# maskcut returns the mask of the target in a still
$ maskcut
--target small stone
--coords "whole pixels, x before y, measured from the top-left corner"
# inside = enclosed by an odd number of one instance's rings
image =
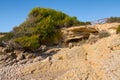
[[[7,48],[3,48],[1,52],[6,53],[7,52]]]
[[[68,46],[70,49],[74,46],[73,45],[72,43],[69,43]]]
[[[33,60],[31,59],[27,61],[27,64],[33,63]]]
[[[55,48],[47,50],[44,54],[48,55],[52,55],[56,53],[56,52],[60,50],[59,48]]]
[[[7,55],[1,55],[0,57],[0,61],[4,60],[4,61],[8,59],[9,56]]]
[[[0,52],[2,52],[3,47],[0,47]]]
[[[39,50],[44,52],[45,51],[47,50],[47,46],[45,45],[41,45],[39,49]]]
[[[20,53],[17,57],[18,62],[20,60],[21,60],[25,59],[24,55],[22,54],[24,53]]]
[[[25,56],[26,59],[30,59],[34,57],[33,56],[32,54],[29,54]]]
[[[33,61],[33,62],[37,62],[42,60],[42,57],[40,56],[38,57],[36,57]]]
[[[28,61],[26,59],[24,60],[22,60],[17,63],[19,64],[24,64]]]
[[[6,60],[7,63],[11,61],[13,59],[11,57]]]

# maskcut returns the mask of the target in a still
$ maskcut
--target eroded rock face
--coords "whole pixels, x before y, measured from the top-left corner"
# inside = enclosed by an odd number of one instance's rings
[[[90,34],[98,35],[96,34],[98,34],[98,30],[93,27],[83,26],[78,26],[74,27],[66,28],[62,29],[63,37],[63,39],[64,43],[68,45],[69,42],[73,42],[76,41],[77,42],[82,40],[83,39],[88,39]]]

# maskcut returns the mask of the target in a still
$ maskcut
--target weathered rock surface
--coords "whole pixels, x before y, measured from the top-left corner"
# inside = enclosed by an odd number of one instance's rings
[[[99,40],[99,41],[92,45],[90,44],[86,44],[80,47],[74,47],[70,49],[68,48],[64,48],[57,52],[57,54],[54,54],[51,59],[49,59],[42,61],[30,64],[26,66],[22,69],[22,74],[24,74],[24,76],[22,78],[26,80],[30,78],[34,79],[49,80],[119,80],[120,78],[120,58],[120,51],[118,50],[111,50],[109,47],[118,36],[114,35],[113,36]]]
[[[28,58],[27,60],[26,56],[29,54],[25,54],[25,59],[18,62],[15,62],[11,65],[8,64],[7,66],[3,65],[4,66],[0,67],[0,80],[120,80],[120,36],[115,34],[105,38],[100,39],[96,42],[93,44],[89,44],[89,43],[79,46],[75,46],[69,49],[70,48],[55,48],[45,51],[45,55],[51,55],[41,60],[41,57],[37,57],[32,59]],[[1,58],[0,65],[4,63],[5,60],[9,62],[10,58],[2,57]],[[16,53],[16,57],[15,59],[12,59],[12,61],[16,61],[16,59],[19,56]],[[19,52],[14,52],[17,53],[19,54]]]
[[[86,38],[87,40],[89,37],[89,36],[91,33],[97,35],[98,34],[98,30],[92,27],[86,26],[74,26],[76,27],[64,28],[61,30],[63,34],[63,40],[65,44],[69,44],[67,43],[74,41],[79,41]]]

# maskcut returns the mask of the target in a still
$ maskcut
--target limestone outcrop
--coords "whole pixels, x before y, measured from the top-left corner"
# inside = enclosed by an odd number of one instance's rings
[[[98,35],[98,30],[96,28],[87,26],[74,26],[76,27],[64,28],[61,30],[63,34],[63,41],[66,45],[67,44],[70,42],[77,42],[82,40],[83,39],[88,39],[90,35],[90,34],[97,35]]]

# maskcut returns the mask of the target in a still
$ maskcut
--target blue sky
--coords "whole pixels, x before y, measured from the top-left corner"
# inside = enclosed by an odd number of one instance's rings
[[[99,19],[108,17],[113,16],[120,16],[120,0],[0,0],[0,28],[0,32],[6,32],[11,31],[14,26],[18,25],[24,21],[25,21],[30,10],[35,7],[43,7],[55,9],[63,12],[71,16],[75,16],[81,21],[93,21]]]

